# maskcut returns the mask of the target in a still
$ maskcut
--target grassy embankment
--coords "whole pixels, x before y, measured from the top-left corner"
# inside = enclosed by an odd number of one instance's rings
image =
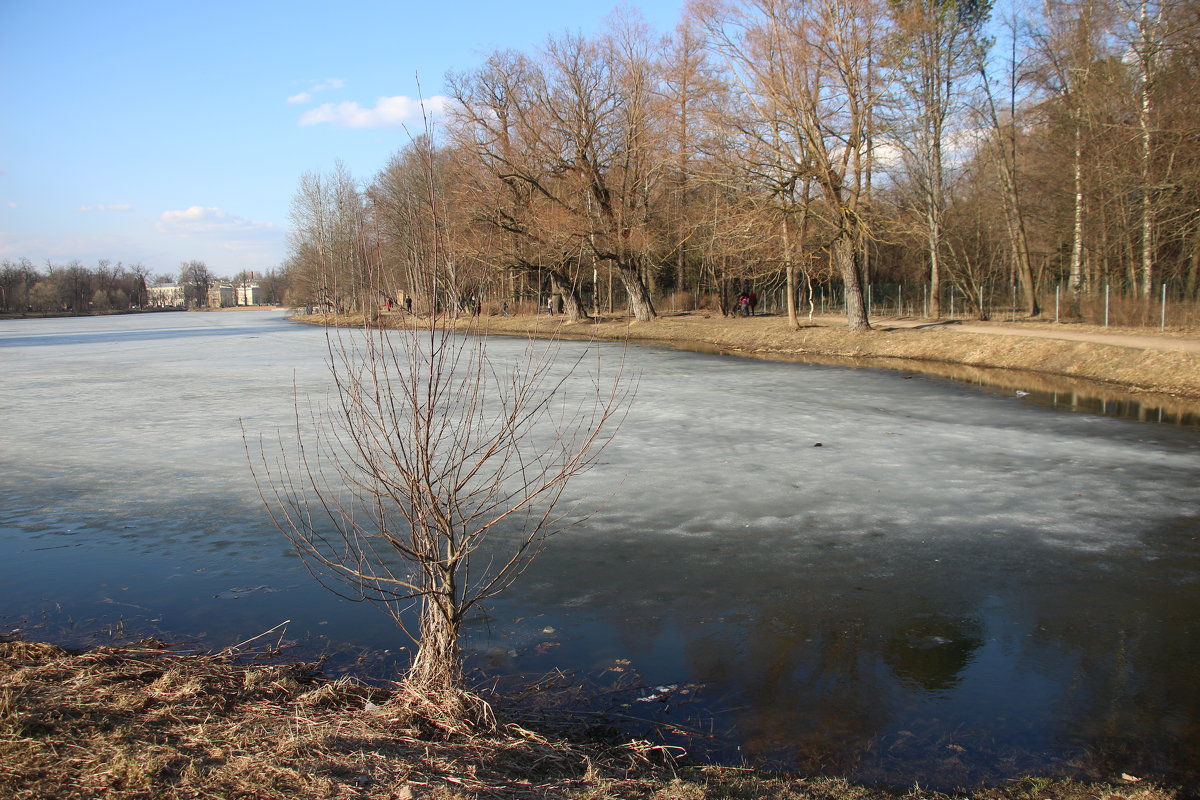
[[[573,739],[568,733],[536,732],[511,720],[489,735],[439,734],[415,726],[388,702],[387,691],[345,679],[325,680],[312,665],[248,663],[231,653],[209,655],[180,653],[151,642],[70,652],[48,644],[0,640],[0,796],[12,800],[251,798],[258,800],[325,798],[374,800],[487,798],[600,800],[604,798],[659,800],[890,800],[950,797],[918,788],[907,791],[872,789],[836,779],[772,775],[741,768],[682,767],[668,762],[645,741],[609,746]],[[1129,778],[1124,786],[1033,779],[953,795],[988,800],[1167,800],[1180,794]]]

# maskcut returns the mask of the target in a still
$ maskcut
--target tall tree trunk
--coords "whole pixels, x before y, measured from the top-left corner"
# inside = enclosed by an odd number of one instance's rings
[[[564,311],[569,321],[582,321],[590,318],[578,294],[577,288],[573,285],[567,279],[559,270],[551,268],[548,272],[548,276],[554,291],[563,298]]]
[[[1001,158],[998,162],[998,167],[1005,189],[1005,200],[1004,207],[1009,235],[1011,255],[1026,306],[1032,318],[1040,314],[1028,245],[1028,240],[1018,188],[1011,167]]]
[[[1142,153],[1141,198],[1141,244],[1140,263],[1142,296],[1147,299],[1151,297],[1153,290],[1153,259],[1154,213],[1151,186],[1151,169],[1152,141],[1149,116],[1150,112],[1150,99],[1149,92],[1143,88],[1142,105],[1140,116]]]
[[[786,304],[789,328],[793,330],[799,330],[796,303],[796,291],[795,268],[792,253],[790,230],[790,214],[785,212],[783,216],[782,232],[784,261],[786,270],[787,300]]]
[[[617,263],[618,272],[628,296],[631,310],[636,320],[640,322],[647,322],[656,317],[657,313],[653,306],[650,294],[641,278],[640,271],[637,266],[623,263]]]
[[[1143,298],[1149,300],[1153,291],[1154,266],[1153,261],[1154,213],[1151,184],[1152,132],[1151,124],[1153,83],[1156,77],[1157,48],[1158,42],[1154,37],[1159,21],[1151,18],[1148,0],[1140,0],[1137,26],[1139,39],[1137,51],[1140,69],[1140,105],[1138,119],[1141,143],[1141,244],[1140,263],[1141,291]]]
[[[1076,111],[1075,115],[1073,161],[1073,186],[1074,190],[1073,227],[1069,283],[1073,313],[1078,313],[1083,273],[1083,221],[1084,201],[1083,178],[1082,137],[1081,122]]]
[[[941,237],[940,222],[931,205],[927,219],[927,242],[930,265],[930,314],[933,319],[940,319],[942,315],[940,287],[941,287],[940,243]]]
[[[848,329],[852,331],[862,331],[871,329],[867,313],[864,294],[862,288],[859,244],[849,229],[844,228],[838,235],[830,248],[833,261],[842,278],[844,286]]]

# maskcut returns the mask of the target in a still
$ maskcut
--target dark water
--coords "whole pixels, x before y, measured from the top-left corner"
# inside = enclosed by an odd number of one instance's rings
[[[591,701],[630,732],[645,731],[643,720],[668,720],[688,735],[677,737],[695,757],[755,762],[884,782],[949,787],[1032,773],[1114,778],[1123,772],[1196,785],[1200,764],[1200,436],[1196,428],[1087,414],[1046,407],[1031,394],[906,373],[730,359],[714,355],[634,348],[625,357],[641,376],[635,404],[604,465],[571,485],[598,513],[556,542],[519,585],[473,620],[466,643],[473,668],[496,678],[565,669],[593,685],[623,687]],[[0,413],[0,597],[5,627],[67,643],[152,634],[224,647],[283,623],[297,657],[332,652],[330,667],[380,675],[404,662],[408,646],[383,614],[320,591],[269,525],[250,479],[241,429],[272,438],[289,423],[297,395],[319,402],[328,396],[324,335],[270,313],[0,322]]]

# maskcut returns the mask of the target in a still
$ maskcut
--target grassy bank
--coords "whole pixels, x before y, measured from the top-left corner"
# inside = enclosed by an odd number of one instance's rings
[[[344,679],[326,680],[312,664],[249,663],[243,653],[189,654],[152,642],[74,652],[36,642],[0,641],[0,796],[14,800],[105,798],[253,798],[266,800],[299,798],[378,799],[535,798],[685,800],[886,800],[961,797],[1000,800],[1162,800],[1182,796],[1177,791],[1130,780],[1121,786],[1027,779],[999,787],[945,795],[916,788],[906,791],[868,788],[836,779],[770,775],[739,768],[683,767],[646,742],[603,744],[502,722],[495,733],[477,736],[434,735],[413,725],[389,703],[387,690]]]

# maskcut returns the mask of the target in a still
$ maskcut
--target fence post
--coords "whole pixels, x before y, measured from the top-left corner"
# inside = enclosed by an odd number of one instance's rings
[[[955,315],[954,308],[955,293],[953,284],[951,284],[949,288],[949,315],[952,319]]]
[[[1165,331],[1166,317],[1166,308],[1167,286],[1166,281],[1163,281],[1162,286],[1161,315],[1160,329]]]
[[[1110,289],[1110,284],[1105,284],[1105,300],[1104,323],[1104,328],[1109,326]]]
[[[1061,284],[1056,284],[1055,301],[1055,322],[1060,323],[1060,298]]]
[[[903,284],[899,284],[898,287],[897,315],[899,317],[903,317],[903,299],[902,295],[903,289]]]

